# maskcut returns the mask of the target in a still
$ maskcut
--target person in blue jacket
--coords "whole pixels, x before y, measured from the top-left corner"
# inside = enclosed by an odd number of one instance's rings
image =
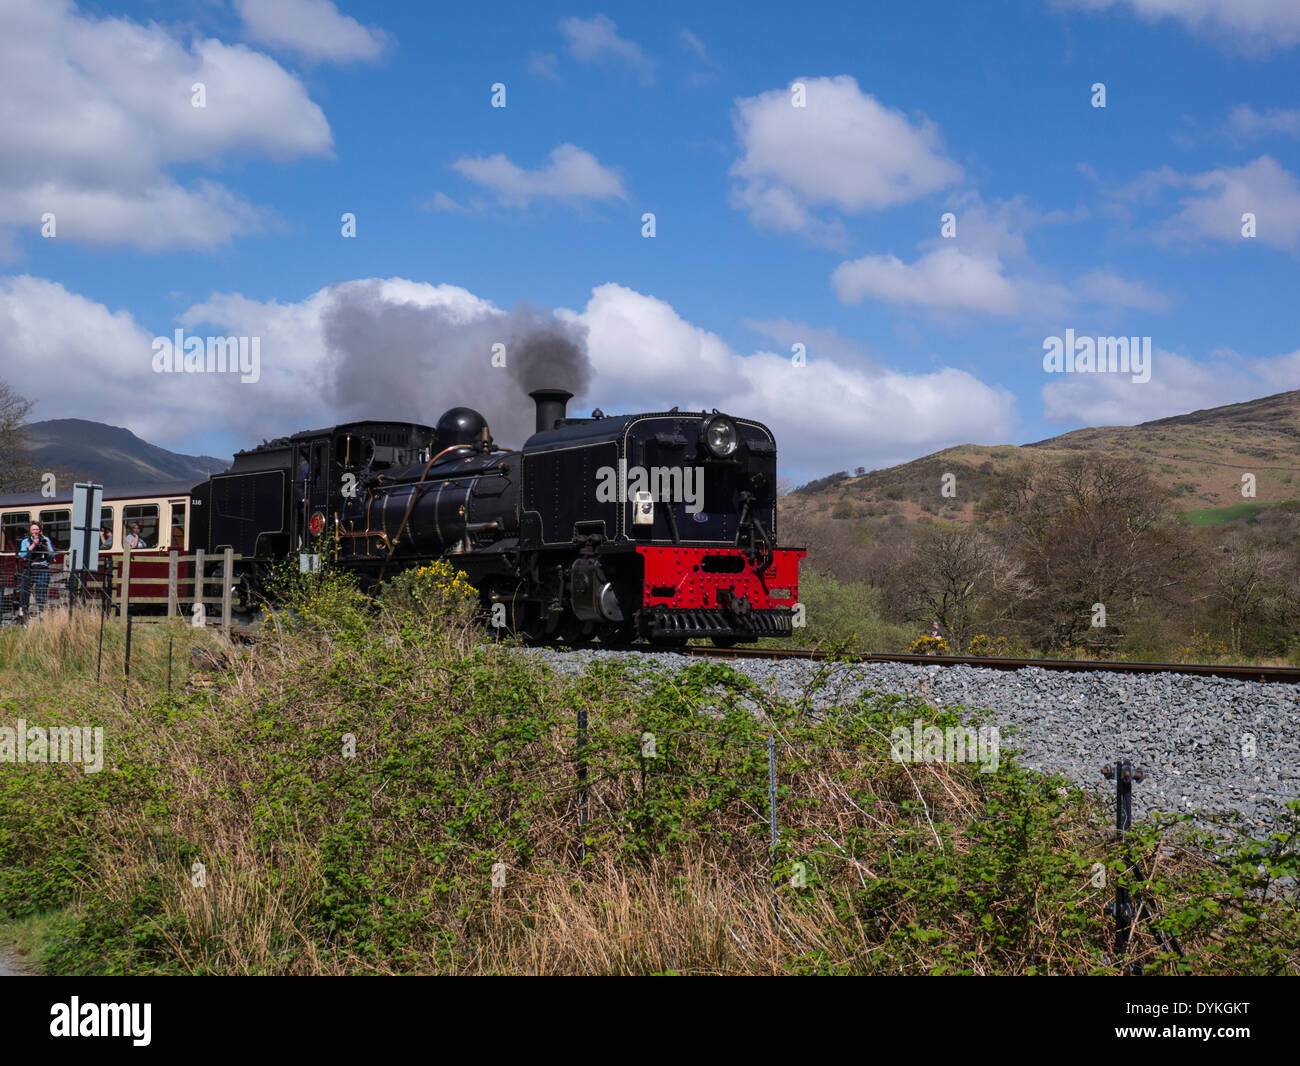
[[[29,528],[29,536],[21,542],[18,555],[24,562],[23,577],[18,618],[24,621],[30,604],[31,593],[35,588],[38,612],[44,609],[48,592],[50,562],[54,554],[53,546],[48,537],[44,536],[39,522],[32,522]]]

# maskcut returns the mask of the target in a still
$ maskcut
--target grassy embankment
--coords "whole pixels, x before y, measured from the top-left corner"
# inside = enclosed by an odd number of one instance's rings
[[[297,613],[228,665],[212,688],[186,692],[188,646],[212,638],[177,625],[177,687],[166,697],[166,628],[137,627],[131,684],[123,701],[120,630],[111,630],[103,685],[94,684],[94,619],[54,617],[25,631],[0,631],[0,723],[103,725],[107,766],[97,775],[69,765],[0,765],[0,937],[21,938],[47,973],[1114,973],[1105,904],[1123,870],[1119,847],[1107,838],[1108,806],[1016,766],[1004,749],[997,774],[966,763],[896,763],[888,755],[892,727],[956,721],[922,699],[862,698],[813,723],[804,700],[783,702],[717,663],[638,679],[616,666],[573,677],[481,640],[461,585],[434,570],[396,581],[378,611],[330,579],[296,590]],[[1266,859],[1250,844],[1219,864],[1158,844],[1158,828],[1134,838],[1168,929],[1181,935],[1195,972],[1268,973],[1300,971],[1296,895],[1277,892],[1276,879],[1297,876],[1297,812],[1288,838]],[[767,737],[776,738],[778,843],[769,847]],[[585,791],[579,784],[576,721],[586,710]],[[1149,967],[1170,969],[1145,934],[1136,943]]]

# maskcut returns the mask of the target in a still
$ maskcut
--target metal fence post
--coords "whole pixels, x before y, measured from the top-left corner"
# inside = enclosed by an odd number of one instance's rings
[[[1115,769],[1107,764],[1102,770],[1104,777],[1116,779],[1116,828],[1119,845],[1122,851],[1126,873],[1139,883],[1146,879],[1140,863],[1133,858],[1127,843],[1126,834],[1132,825],[1132,785],[1143,781],[1146,775],[1142,768],[1134,768],[1130,760],[1117,760]],[[1115,945],[1116,959],[1125,974],[1142,975],[1143,969],[1140,963],[1123,964],[1133,929],[1143,921],[1157,916],[1157,912],[1139,895],[1133,894],[1117,879],[1114,903],[1107,904],[1107,911],[1115,917]],[[1176,936],[1170,935],[1167,943],[1181,959],[1186,957]],[[1166,947],[1166,938],[1159,929],[1152,928],[1151,932],[1158,946],[1162,948]]]
[[[1125,866],[1128,867],[1125,835],[1131,826],[1132,816],[1132,784],[1136,773],[1137,780],[1142,780],[1142,771],[1135,772],[1129,760],[1119,759],[1114,770],[1108,765],[1102,769],[1105,777],[1114,776],[1116,782],[1115,821],[1118,845],[1125,854]],[[1108,908],[1115,918],[1115,950],[1117,961],[1122,962],[1127,950],[1135,915],[1129,890],[1117,878],[1114,903]]]

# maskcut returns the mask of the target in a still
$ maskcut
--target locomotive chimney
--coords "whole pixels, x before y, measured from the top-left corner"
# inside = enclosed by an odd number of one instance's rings
[[[536,433],[553,429],[558,421],[565,417],[567,403],[574,394],[562,389],[539,389],[528,393],[534,399],[536,406]]]

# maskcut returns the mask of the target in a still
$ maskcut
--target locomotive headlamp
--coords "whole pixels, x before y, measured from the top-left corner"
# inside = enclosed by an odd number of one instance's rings
[[[736,452],[739,442],[739,433],[734,421],[722,415],[714,415],[705,422],[703,428],[703,436],[706,447],[715,458],[728,458]]]

